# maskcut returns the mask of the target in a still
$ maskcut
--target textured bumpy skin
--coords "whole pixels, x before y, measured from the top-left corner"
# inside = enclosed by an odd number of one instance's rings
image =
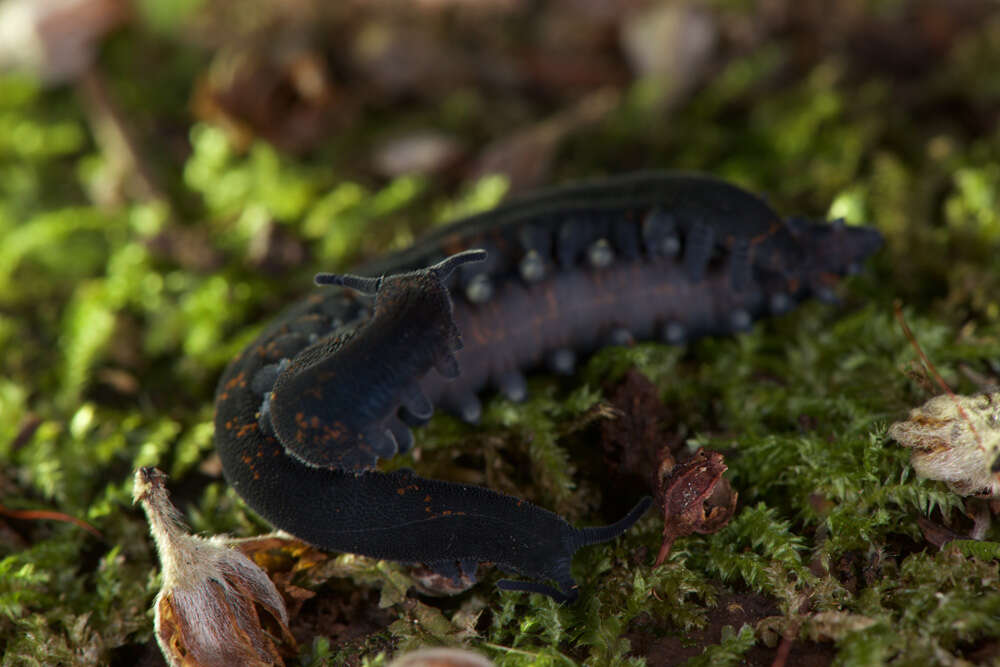
[[[557,373],[571,373],[577,356],[604,345],[654,338],[677,344],[705,335],[746,331],[758,316],[783,313],[809,295],[829,301],[838,276],[855,271],[882,243],[874,229],[782,219],[759,198],[718,180],[689,174],[640,173],[609,180],[549,190],[444,228],[414,247],[360,269],[368,277],[319,275],[317,283],[348,286],[312,294],[288,310],[231,364],[219,383],[215,430],[226,477],[251,507],[274,525],[319,547],[400,561],[425,563],[447,576],[473,575],[477,562],[491,562],[535,581],[501,581],[502,588],[543,592],[564,601],[576,598],[576,586],[568,569],[573,555],[582,546],[612,539],[633,524],[649,506],[646,498],[618,523],[605,527],[576,529],[557,516],[530,503],[482,488],[421,478],[411,472],[381,473],[371,470],[377,461],[413,445],[408,425],[425,423],[437,405],[475,423],[481,410],[477,392],[491,386],[515,401],[525,397],[524,370],[544,364]]]

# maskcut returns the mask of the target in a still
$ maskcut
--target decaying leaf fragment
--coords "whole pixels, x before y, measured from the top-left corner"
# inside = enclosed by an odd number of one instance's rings
[[[665,437],[672,420],[660,399],[657,387],[637,369],[629,369],[618,385],[608,390],[609,399],[618,412],[618,418],[601,422],[601,430],[606,462],[624,487],[645,486],[654,493],[656,505],[662,513],[664,521],[663,539],[655,566],[660,566],[668,556],[675,540],[693,533],[710,534],[723,528],[735,513],[738,494],[723,475],[727,469],[722,454],[712,451],[700,450],[678,464],[676,456],[681,456],[683,441],[679,438]]]
[[[170,503],[165,486],[166,476],[156,468],[144,467],[136,471],[132,498],[143,505],[160,558],[162,570],[162,588],[155,601],[155,633],[162,652],[171,666],[284,665],[281,654],[294,652],[295,642],[288,628],[288,616],[283,600],[266,574],[244,554],[228,546],[223,538],[204,538],[188,534],[175,507]]]
[[[654,566],[660,566],[669,555],[673,543],[676,539],[693,533],[708,534],[716,532],[726,525],[735,513],[738,494],[723,475],[727,469],[721,453],[699,449],[693,456],[682,463],[675,463],[669,455],[662,460],[655,494],[658,507],[662,507],[664,520],[662,544]]]
[[[945,482],[952,491],[961,495],[988,498],[1000,498],[1000,404],[1000,392],[966,396],[947,394],[938,396],[911,411],[908,420],[891,424],[887,434],[901,445],[913,449],[911,463],[918,474],[924,477]]]

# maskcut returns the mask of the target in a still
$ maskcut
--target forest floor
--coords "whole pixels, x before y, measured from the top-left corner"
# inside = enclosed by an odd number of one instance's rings
[[[918,476],[887,428],[941,390],[930,377],[892,314],[896,300],[921,346],[957,395],[996,390],[1000,373],[1000,10],[991,0],[697,1],[592,0],[370,1],[81,0],[79,15],[37,24],[46,59],[25,72],[0,74],[0,517],[0,643],[3,665],[162,664],[150,612],[161,570],[142,511],[132,503],[132,475],[140,465],[168,472],[171,496],[196,534],[250,537],[270,530],[225,483],[213,439],[213,394],[222,369],[284,306],[309,290],[316,271],[338,271],[409,244],[424,231],[539,186],[648,168],[707,172],[760,194],[781,214],[872,225],[885,236],[885,248],[838,288],[839,305],[810,303],[741,335],[674,346],[647,342],[599,351],[568,378],[533,373],[525,404],[489,397],[477,428],[440,414],[417,432],[417,449],[391,466],[415,468],[421,475],[482,483],[529,499],[580,524],[604,523],[622,512],[600,451],[611,398],[637,392],[664,442],[688,453],[699,447],[722,452],[740,502],[730,523],[715,533],[680,538],[663,567],[653,568],[663,520],[651,512],[620,541],[582,550],[573,566],[583,592],[577,605],[495,590],[493,573],[461,596],[434,598],[413,593],[410,567],[281,544],[260,557],[287,596],[298,652],[288,664],[383,665],[400,651],[429,644],[466,645],[502,665],[959,665],[1000,663],[1000,521],[971,541],[974,521],[992,508]],[[986,452],[1000,450],[1000,429],[979,433]],[[81,53],[64,58],[70,37],[80,37]],[[0,61],[29,53],[0,45]]]

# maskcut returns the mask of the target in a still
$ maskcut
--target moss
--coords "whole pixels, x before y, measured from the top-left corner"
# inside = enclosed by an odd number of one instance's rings
[[[922,345],[957,392],[972,393],[997,377],[1000,352],[1000,220],[1000,138],[992,120],[1000,22],[995,15],[953,27],[953,46],[918,76],[865,60],[862,50],[815,44],[857,44],[844,16],[804,34],[781,30],[760,47],[720,48],[720,60],[689,99],[667,110],[642,82],[633,82],[608,118],[566,138],[554,155],[552,180],[654,166],[708,170],[766,194],[779,211],[873,223],[886,235],[886,250],[841,289],[841,307],[808,304],[736,338],[703,340],[681,348],[648,343],[599,351],[571,380],[533,375],[527,403],[487,400],[483,428],[472,429],[442,415],[418,433],[419,455],[392,462],[427,474],[484,483],[534,500],[582,522],[598,522],[600,464],[588,424],[603,417],[600,389],[634,365],[655,382],[674,419],[667,437],[723,451],[742,506],[731,524],[715,535],[682,538],[662,569],[650,569],[661,525],[649,515],[620,542],[584,550],[574,565],[584,593],[578,606],[560,608],[546,598],[495,592],[486,582],[454,600],[406,597],[411,578],[401,566],[342,556],[296,581],[327,597],[332,587],[378,588],[395,622],[349,648],[306,636],[302,664],[339,664],[360,651],[363,664],[380,665],[401,648],[423,643],[472,644],[503,665],[643,664],[638,645],[682,637],[698,645],[692,664],[735,664],[788,630],[801,642],[825,642],[839,665],[994,660],[1000,635],[999,528],[993,525],[983,542],[958,540],[940,552],[926,540],[919,520],[962,534],[968,531],[962,498],[911,473],[906,453],[885,438],[886,426],[934,393],[891,314],[897,297]],[[186,21],[214,2],[142,3],[148,22],[123,31],[107,44],[100,64],[125,115],[133,121],[150,168],[164,180],[165,201],[98,200],[108,157],[93,135],[86,111],[70,89],[46,89],[26,76],[0,75],[0,450],[0,486],[4,508],[59,510],[94,524],[103,541],[65,522],[0,518],[0,636],[5,664],[94,664],[134,656],[151,637],[149,607],[158,582],[144,523],[128,497],[132,468],[153,463],[172,473],[175,497],[195,530],[250,536],[268,529],[221,480],[212,450],[212,393],[221,369],[283,305],[309,288],[311,275],[397,248],[446,218],[487,208],[504,194],[508,181],[495,175],[457,187],[449,175],[375,179],[365,169],[373,137],[429,123],[461,133],[470,145],[506,136],[512,119],[540,120],[551,100],[520,99],[513,108],[495,109],[472,87],[439,99],[381,100],[349,132],[295,158],[261,142],[237,151],[219,129],[191,120],[183,102],[209,56],[185,38]],[[876,43],[914,28],[905,2],[870,2],[857,9]],[[714,2],[704,5],[732,34],[751,35],[760,25],[752,2]],[[253,255],[275,227],[302,251],[299,260],[270,274]],[[735,594],[759,596],[774,608],[746,621],[719,624],[721,599]],[[162,239],[192,233],[213,261],[192,265]]]
[[[754,644],[756,640],[753,629],[746,624],[737,631],[730,626],[723,628],[722,640],[719,644],[707,647],[701,655],[685,662],[686,667],[705,667],[715,665],[731,665],[740,664],[743,660],[743,656]]]

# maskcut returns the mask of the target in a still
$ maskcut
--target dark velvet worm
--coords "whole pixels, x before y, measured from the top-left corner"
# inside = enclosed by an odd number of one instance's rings
[[[569,570],[572,557],[581,547],[613,539],[629,528],[650,506],[642,499],[620,522],[604,527],[574,528],[558,516],[528,502],[480,487],[422,478],[411,471],[377,472],[375,463],[412,447],[411,426],[426,422],[438,406],[474,423],[481,414],[478,392],[490,387],[517,401],[527,394],[523,371],[540,366],[562,374],[573,373],[576,357],[601,346],[655,338],[675,345],[702,336],[746,331],[759,316],[784,313],[809,296],[831,301],[838,277],[856,270],[881,244],[881,236],[870,228],[782,219],[758,197],[716,179],[690,174],[640,173],[603,181],[548,190],[443,228],[412,248],[361,268],[359,276],[319,274],[315,282],[336,287],[312,294],[289,309],[229,366],[218,385],[215,434],[227,479],[254,510],[277,527],[321,548],[426,565],[450,578],[473,577],[479,562],[489,562],[530,581],[501,580],[501,588],[545,593],[563,602],[575,599],[578,590]]]

